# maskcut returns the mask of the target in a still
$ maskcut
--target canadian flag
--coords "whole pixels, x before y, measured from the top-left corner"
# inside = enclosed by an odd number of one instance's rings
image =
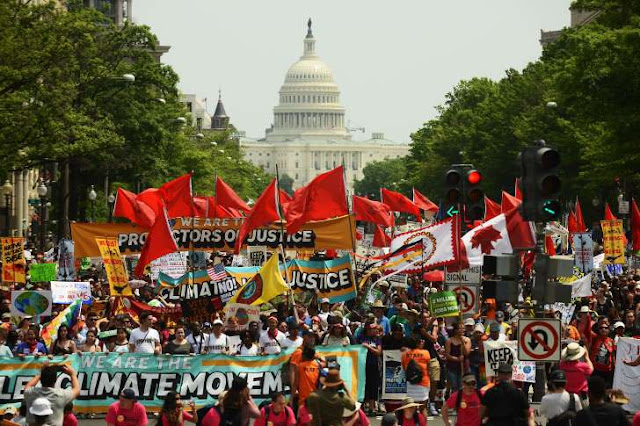
[[[535,247],[536,242],[534,229],[531,223],[523,220],[516,207],[505,213],[500,214],[467,232],[461,239],[461,254],[460,259],[462,269],[470,265],[483,265],[483,255],[513,254],[514,249],[529,249]]]

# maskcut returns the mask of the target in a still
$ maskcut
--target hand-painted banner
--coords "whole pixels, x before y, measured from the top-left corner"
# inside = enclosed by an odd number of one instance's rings
[[[25,273],[26,263],[24,255],[24,238],[15,237],[9,237],[5,238],[1,238],[0,240],[2,248],[2,282],[26,283],[26,275]]]
[[[351,268],[351,256],[346,256],[341,258],[324,261],[310,261],[292,260],[287,262],[288,274],[293,292],[318,292],[318,298],[329,298],[331,303],[335,303],[350,300],[356,297],[356,288],[353,275]]]
[[[401,365],[401,350],[383,350],[383,375],[382,398],[384,400],[403,400],[407,394],[407,384],[404,370]]]
[[[152,280],[157,280],[159,275],[161,272],[168,276],[175,278],[178,278],[185,274],[187,269],[188,261],[187,256],[190,254],[187,252],[178,252],[174,253],[170,253],[152,261],[150,266],[151,276]]]
[[[260,320],[260,307],[256,305],[256,306],[234,303],[227,303],[224,308],[226,321],[225,330],[230,331],[247,330],[250,322],[254,321],[259,322]]]
[[[83,300],[83,305],[91,304],[92,300],[91,293],[91,286],[89,282],[78,282],[56,281],[51,281],[51,288],[53,303],[66,304],[70,304],[78,298]]]
[[[603,248],[605,255],[603,264],[618,264],[625,265],[625,239],[622,220],[603,220],[600,222],[603,236]]]
[[[79,398],[74,401],[74,410],[78,413],[106,413],[110,404],[114,403],[123,389],[132,388],[148,411],[159,411],[168,392],[178,390],[183,400],[194,400],[198,408],[213,404],[220,393],[229,389],[234,376],[238,375],[246,378],[251,395],[258,404],[275,391],[287,391],[281,383],[281,369],[293,350],[289,350],[279,355],[248,357],[217,355],[178,356],[157,356],[146,354],[85,353],[81,356],[74,354],[67,357],[54,357],[51,364],[70,362],[78,374],[81,390]],[[3,373],[0,377],[0,407],[19,406],[23,398],[24,385],[38,373],[42,364],[42,359],[37,360],[30,356],[23,361],[16,362],[13,358],[0,357],[0,369]],[[364,394],[366,349],[359,345],[343,347],[317,347],[317,351],[325,357],[335,357],[340,366],[341,376],[350,394],[362,401]],[[58,378],[59,387],[68,388],[70,381],[66,375]]]
[[[58,252],[58,281],[74,281],[76,278],[76,274],[74,262],[75,252],[75,245],[73,240],[63,239],[59,241]]]
[[[51,291],[37,291],[26,290],[22,291],[11,291],[11,298],[10,311],[12,315],[21,317],[30,316],[36,317],[43,316],[47,316],[51,315],[52,299]]]
[[[96,243],[100,251],[110,287],[110,296],[132,296],[133,294],[128,282],[123,260],[117,242],[116,238],[96,238]]]
[[[35,263],[30,265],[29,271],[29,275],[32,282],[44,282],[55,281],[57,277],[57,267],[56,263],[45,263],[35,264]]]
[[[232,251],[236,237],[243,220],[242,218],[224,219],[178,218],[171,221],[174,236],[181,250],[189,251],[191,244],[199,251]],[[71,229],[77,256],[98,257],[100,253],[95,242],[95,237],[117,237],[121,253],[125,255],[140,253],[146,239],[148,230],[132,224],[102,223],[71,223]],[[317,250],[326,249],[352,249],[350,236],[356,227],[352,218],[351,227],[347,216],[304,224],[300,231],[290,236],[284,232],[284,248]],[[280,225],[276,224],[271,226],[255,229],[245,242],[250,246],[266,246],[272,249],[279,247],[283,235]]]
[[[500,364],[504,363],[512,365],[513,380],[535,383],[535,362],[525,361],[520,361],[517,357],[517,341],[483,341],[484,348],[485,366],[486,376],[491,377],[497,375],[497,370]]]
[[[624,392],[624,395],[628,397],[629,403],[621,407],[627,411],[633,413],[640,411],[640,394],[638,385],[640,382],[640,339],[623,337],[618,340],[617,346],[615,370],[613,384],[613,389],[618,389]]]

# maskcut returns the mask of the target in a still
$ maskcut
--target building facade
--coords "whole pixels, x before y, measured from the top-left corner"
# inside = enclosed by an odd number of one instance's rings
[[[345,120],[345,108],[341,105],[339,88],[328,65],[319,58],[315,51],[315,40],[309,19],[307,34],[303,42],[303,55],[288,70],[279,93],[279,103],[273,109],[274,119],[264,138],[252,139],[241,135],[238,139],[246,159],[268,173],[275,174],[277,165],[279,176],[286,174],[293,179],[295,188],[305,185],[317,175],[341,165],[345,166],[348,187],[352,189],[356,179],[362,179],[364,166],[373,161],[406,156],[409,152],[409,145],[405,142],[396,142],[385,138],[382,133],[373,133],[370,139],[363,141],[353,141]]]

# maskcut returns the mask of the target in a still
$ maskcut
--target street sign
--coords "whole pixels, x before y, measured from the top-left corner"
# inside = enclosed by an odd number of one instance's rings
[[[389,276],[384,279],[389,282],[391,287],[408,288],[408,275],[404,274],[394,274],[396,275]]]
[[[448,284],[458,283],[467,284],[479,284],[481,280],[482,265],[473,265],[467,269],[463,269],[459,271],[449,271],[445,269],[445,283]]]
[[[559,319],[526,318],[518,320],[518,359],[522,361],[535,361],[546,362],[559,361],[561,354],[561,323]]]
[[[450,291],[454,291],[459,294],[458,302],[460,310],[463,315],[468,314],[476,314],[478,311],[478,298],[479,292],[478,285],[472,285],[464,284],[460,286],[456,284],[447,284],[446,289]]]
[[[630,202],[628,201],[622,200],[624,201],[619,201],[618,212],[620,214],[629,214],[630,208]]]
[[[459,211],[455,206],[451,206],[446,212],[446,213],[448,217],[452,217],[457,214],[459,213]]]

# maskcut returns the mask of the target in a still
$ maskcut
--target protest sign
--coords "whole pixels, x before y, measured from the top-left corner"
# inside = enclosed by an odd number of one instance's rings
[[[288,274],[291,281],[291,287],[294,292],[318,292],[318,298],[329,298],[331,303],[343,302],[352,299],[356,297],[356,289],[353,274],[351,270],[351,259],[349,255],[341,258],[324,261],[312,261],[292,260],[287,262]]]
[[[11,291],[11,298],[10,311],[12,315],[21,317],[28,316],[38,317],[51,315],[52,299],[51,291],[37,291],[26,290],[22,291]]]
[[[51,281],[51,288],[53,303],[68,304],[72,303],[75,299],[82,299],[84,304],[91,304],[92,300],[91,293],[91,286],[89,282],[78,282],[56,281]]]
[[[398,288],[396,287],[407,289],[408,287],[408,275],[400,273],[396,274],[385,277],[385,281],[389,282],[391,288]]]
[[[290,349],[279,355],[244,357],[222,355],[166,356],[159,357],[148,354],[131,354],[101,353],[53,357],[50,364],[69,362],[77,372],[81,389],[80,396],[74,402],[74,412],[79,413],[106,413],[110,405],[118,400],[118,396],[123,389],[131,387],[138,396],[138,400],[150,413],[159,411],[169,391],[177,389],[183,400],[194,400],[198,408],[214,404],[219,393],[229,389],[235,375],[246,378],[251,395],[257,404],[267,399],[273,391],[289,391],[283,386],[280,375],[282,367],[294,350]],[[22,362],[16,363],[12,358],[0,357],[0,369],[4,372],[0,377],[0,407],[19,406],[23,398],[25,384],[41,371],[42,360],[29,356]],[[341,376],[350,394],[361,401],[364,395],[366,349],[359,345],[343,347],[316,347],[317,352],[325,358],[334,357],[340,366]],[[69,378],[63,375],[58,381],[63,389],[69,386]]]
[[[246,246],[266,246],[273,249],[283,243],[285,248],[318,250],[327,249],[352,249],[352,236],[355,229],[355,223],[352,216],[350,224],[348,215],[337,218],[307,223],[302,226],[301,230],[289,236],[278,223],[254,229],[245,241]],[[172,223],[173,235],[181,251],[188,251],[193,248],[203,251],[233,251],[238,231],[244,218],[176,218]],[[100,253],[95,243],[95,237],[112,237],[118,240],[121,253],[125,255],[140,253],[149,230],[133,224],[105,223],[71,223],[71,230],[76,246],[76,256],[99,256]]]
[[[535,362],[521,361],[517,358],[517,341],[483,341],[484,351],[486,377],[492,377],[497,375],[497,371],[500,364],[504,363],[512,365],[512,374],[514,374],[513,380],[535,383]],[[517,375],[518,379],[515,378]]]
[[[601,223],[603,238],[604,259],[603,264],[625,264],[625,239],[622,224],[622,220],[602,220]]]
[[[573,248],[575,265],[584,273],[591,272],[594,268],[594,260],[593,241],[591,235],[587,233],[577,233],[573,235]]]
[[[575,310],[576,305],[559,302],[555,302],[554,304],[549,305],[545,305],[545,309],[548,309],[554,312],[561,312],[561,321],[567,326],[570,322],[572,317]]]
[[[640,411],[640,393],[639,389],[640,379],[640,339],[636,339],[627,337],[623,337],[618,340],[615,369],[613,383],[613,389],[618,389],[624,392],[624,395],[629,398],[629,403],[621,407],[627,411],[633,413]]]
[[[82,257],[81,260],[80,265],[80,269],[81,271],[85,271],[90,269],[92,265],[92,259],[89,257]]]
[[[456,292],[452,291],[441,291],[443,292],[433,293],[429,295],[429,309],[433,317],[450,317],[459,315],[459,311]]]
[[[170,253],[152,261],[150,265],[151,276],[152,280],[157,280],[160,272],[161,272],[168,276],[175,278],[179,277],[186,273],[188,252],[180,252],[176,253]]]
[[[522,382],[535,383],[535,374],[536,376],[535,367],[535,361],[515,361],[513,367],[512,376],[512,380]]]
[[[111,296],[132,296],[132,291],[129,285],[122,257],[119,250],[116,238],[96,238],[96,243],[100,251],[109,283]]]
[[[24,256],[24,238],[12,237],[2,238],[0,240],[2,248],[2,282],[26,283],[26,273],[25,275],[26,262]]]
[[[468,284],[480,284],[481,280],[482,265],[471,265],[469,268],[456,271],[452,271],[445,268],[445,283]]]
[[[383,350],[383,375],[382,398],[384,400],[402,400],[406,398],[407,384],[404,370],[401,365],[401,356],[402,354],[400,350]]]
[[[56,263],[41,263],[39,264],[31,264],[29,270],[29,274],[32,282],[45,282],[52,281],[56,280],[57,274]]]
[[[232,303],[227,303],[224,308],[226,321],[225,329],[233,331],[244,330],[248,329],[249,323],[253,321],[260,322],[260,306]]]
[[[57,279],[61,281],[73,281],[76,277],[74,262],[75,248],[75,244],[73,240],[63,239],[59,241],[58,252],[58,275]]]
[[[267,261],[267,246],[248,246],[247,250],[250,263],[250,266],[256,267],[260,267],[264,263]]]

